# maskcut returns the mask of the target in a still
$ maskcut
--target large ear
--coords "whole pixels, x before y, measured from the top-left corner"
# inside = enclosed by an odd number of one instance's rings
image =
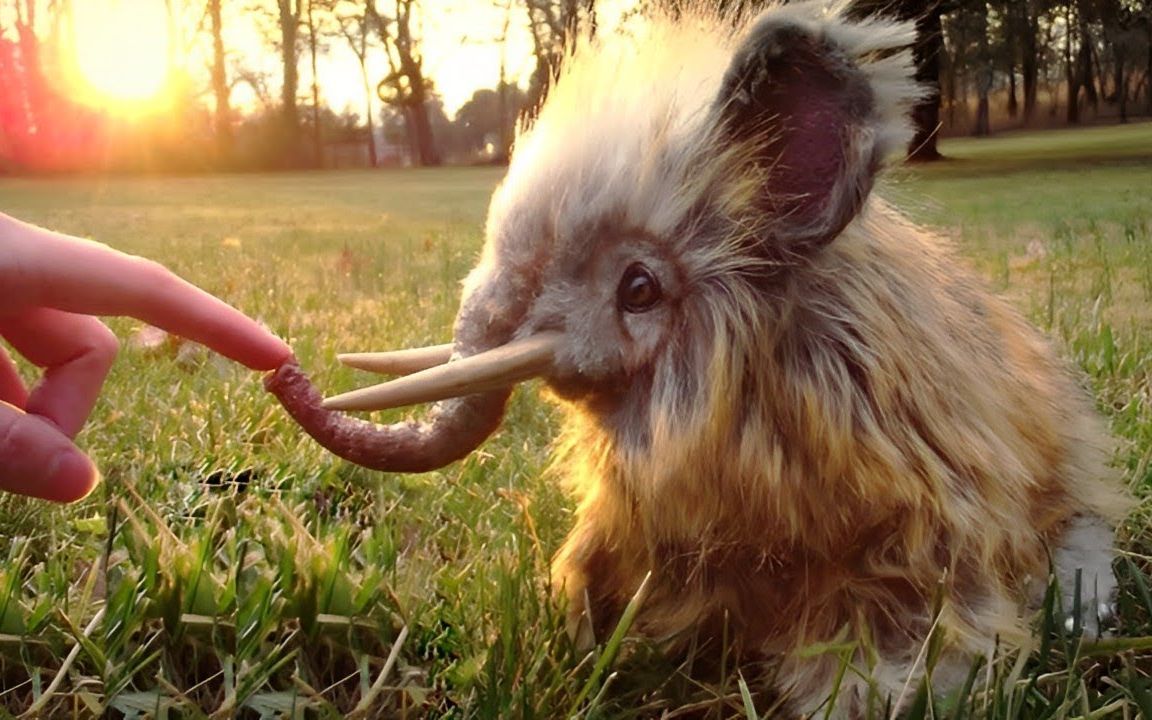
[[[856,24],[815,9],[811,2],[767,11],[754,20],[739,43],[714,104],[721,142],[741,146],[738,156],[753,163],[763,179],[756,210],[766,222],[775,249],[790,255],[804,254],[833,240],[861,209],[883,158],[905,138],[907,109],[916,94],[907,53],[895,52],[913,40],[912,29],[878,20]]]

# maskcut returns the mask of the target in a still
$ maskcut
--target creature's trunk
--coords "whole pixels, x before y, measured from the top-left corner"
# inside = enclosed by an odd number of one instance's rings
[[[341,413],[321,408],[321,395],[296,364],[286,364],[266,379],[266,389],[275,394],[297,423],[322,446],[346,460],[371,469],[396,472],[426,472],[442,467],[467,455],[484,441],[499,425],[510,390],[502,390],[441,402],[433,409],[427,422],[402,422],[384,426],[352,418]]]
[[[266,388],[276,396],[299,425],[320,444],[335,454],[359,465],[378,470],[400,472],[424,472],[442,467],[469,454],[497,429],[512,389],[505,388],[442,401],[436,404],[424,422],[407,421],[382,426],[322,408],[320,394],[295,362],[284,365],[265,380]],[[501,277],[469,294],[462,307],[455,327],[454,354],[458,357],[468,357],[506,344],[511,338],[527,307],[523,284]]]

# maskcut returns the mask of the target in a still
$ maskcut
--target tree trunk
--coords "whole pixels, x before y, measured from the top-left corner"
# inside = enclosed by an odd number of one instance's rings
[[[441,160],[435,144],[427,109],[427,97],[423,87],[418,90],[414,88],[408,105],[410,125],[410,131],[412,132],[419,165],[424,166],[437,166],[441,164]],[[418,78],[423,82],[422,74]]]
[[[1019,108],[1017,96],[1016,70],[1014,61],[1010,61],[1008,71],[1009,83],[1007,107],[1007,111],[1010,118],[1016,119],[1019,113]]]
[[[1126,71],[1126,54],[1121,42],[1117,41],[1113,43],[1114,61],[1114,91],[1118,107],[1120,123],[1128,122],[1127,103],[1127,97],[1128,93]],[[1152,53],[1152,48],[1148,49]]]
[[[1079,110],[1080,76],[1073,64],[1072,49],[1072,10],[1070,4],[1066,9],[1066,15],[1064,53],[1065,70],[1067,90],[1067,112],[1066,119],[1069,124],[1078,124],[1080,120]]]
[[[37,4],[35,0],[24,0],[23,4],[19,0],[16,4],[17,12],[16,28],[17,38],[25,101],[24,113],[26,121],[25,128],[29,135],[38,135],[41,141],[48,137],[50,125],[53,119],[47,111],[49,92],[41,61],[40,40],[35,30],[37,22],[36,18]]]
[[[1147,50],[1145,75],[1146,105],[1147,112],[1152,116],[1152,17],[1148,17],[1146,25],[1147,33],[1147,42],[1146,46]]]
[[[415,146],[418,164],[422,166],[435,166],[442,163],[436,148],[427,109],[427,82],[422,73],[422,59],[415,56],[411,31],[411,11],[414,0],[397,0],[397,29],[395,45],[400,62],[401,73],[409,82],[409,92],[404,102],[408,110],[406,116],[409,120],[409,131]]]
[[[991,133],[989,111],[989,96],[993,80],[993,72],[988,34],[987,9],[986,3],[981,2],[974,7],[974,17],[976,21],[976,30],[978,37],[978,46],[975,70],[978,99],[976,118],[973,130],[973,134],[977,136],[986,136]]]
[[[553,30],[545,19],[537,18],[538,5],[531,0],[526,0],[524,4],[527,14],[528,26],[532,37],[535,65],[529,83],[524,111],[524,119],[529,122],[533,121],[538,113],[550,86],[556,68],[551,45]]]
[[[231,156],[233,140],[231,124],[230,89],[227,81],[225,64],[226,60],[222,35],[222,25],[221,0],[210,0],[208,8],[211,22],[213,46],[213,62],[211,75],[212,85],[215,101],[215,126],[217,146],[220,162],[227,163]]]
[[[945,54],[942,58],[942,65],[941,86],[946,94],[946,100],[944,104],[947,109],[947,123],[950,128],[955,128],[955,119],[958,100],[958,86],[959,80],[957,70],[958,63],[956,58]]]
[[[991,134],[990,121],[990,109],[989,98],[987,92],[979,92],[976,116],[973,132],[973,136],[983,137]],[[978,80],[982,89],[984,86],[983,82]]]
[[[913,162],[933,161],[941,158],[937,145],[937,138],[940,121],[940,72],[941,56],[945,51],[942,26],[942,9],[940,1],[932,1],[916,19],[916,41],[913,47],[913,55],[916,68],[914,79],[928,89],[924,98],[914,106],[911,113],[914,124],[914,135],[908,150],[908,161]]]
[[[1083,11],[1080,16],[1079,38],[1080,42],[1077,57],[1077,71],[1080,77],[1079,84],[1084,92],[1086,104],[1096,111],[1099,105],[1099,96],[1097,92],[1093,69],[1093,50],[1090,29]]]
[[[535,118],[567,53],[581,37],[594,38],[598,29],[598,24],[595,0],[522,0],[526,11],[529,30],[532,36],[536,64],[529,85],[522,118],[529,122]],[[726,0],[717,0],[717,8],[723,12]],[[684,3],[677,2],[676,8],[685,7]]]
[[[507,164],[510,160],[512,140],[512,119],[509,115],[507,72],[507,55],[508,35],[512,14],[512,1],[508,1],[504,8],[504,16],[500,38],[499,74],[498,95],[499,129],[498,148],[494,160],[501,164]]]
[[[360,57],[360,63],[363,85],[365,93],[365,108],[368,137],[368,147],[369,163],[370,167],[374,168],[378,167],[378,152],[376,144],[374,129],[374,120],[372,102],[372,89],[368,74],[365,58],[362,54]]]
[[[1018,8],[998,6],[998,12],[1001,16],[1002,30],[1001,29],[1008,82],[1008,94],[1006,110],[1010,118],[1015,120],[1019,113],[1019,106],[1016,79],[1020,29],[1019,12]],[[1020,7],[1021,1],[1014,4]]]
[[[367,59],[372,23],[380,21],[375,9],[375,0],[363,0],[363,12],[357,16],[337,16],[339,29],[359,63],[362,84],[365,100],[365,114],[367,129],[367,143],[368,165],[372,168],[378,167],[378,156],[374,128],[374,117],[372,97],[373,91],[367,65]]]
[[[372,2],[366,4],[366,13],[371,15],[386,49],[391,72],[377,87],[377,93],[384,102],[396,107],[402,112],[413,163],[424,166],[440,165],[441,161],[435,144],[427,107],[428,82],[423,75],[422,60],[418,53],[419,49],[411,34],[411,13],[416,0],[395,0],[395,16],[387,20],[377,13]],[[395,34],[389,33],[388,28],[393,23],[395,27]]]
[[[285,147],[285,156],[292,165],[298,164],[299,152],[299,116],[296,97],[298,89],[297,46],[300,0],[278,0],[279,22],[281,37],[281,57],[283,77],[281,100],[283,140]]]
[[[320,168],[324,166],[320,113],[320,93],[317,68],[318,50],[318,41],[314,13],[315,0],[308,0],[308,7],[307,20],[308,24],[311,77],[312,112],[312,126],[311,130],[312,150],[312,166]]]
[[[1036,2],[1013,2],[1008,6],[1023,15],[1019,24],[1020,32],[1021,67],[1023,98],[1023,119],[1026,124],[1032,120],[1036,109],[1039,73],[1038,45],[1039,25],[1039,11],[1035,8]]]

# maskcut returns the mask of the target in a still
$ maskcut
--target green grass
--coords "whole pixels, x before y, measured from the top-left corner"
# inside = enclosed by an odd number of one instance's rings
[[[102,467],[106,482],[92,498],[64,509],[9,496],[0,498],[0,555],[0,717],[36,706],[47,717],[86,717],[109,709],[113,717],[646,717],[677,709],[703,716],[770,715],[770,703],[732,667],[714,684],[698,685],[647,644],[620,635],[586,658],[569,644],[548,589],[548,563],[570,523],[571,506],[547,465],[557,417],[532,388],[516,393],[502,431],[471,458],[438,472],[416,476],[374,474],[338,461],[296,431],[252,374],[186,345],[144,349],[133,343],[137,322],[110,320],[125,346],[98,409],[80,440]],[[333,364],[334,352],[444,342],[449,336],[461,279],[477,258],[486,203],[499,170],[456,170],[134,179],[0,180],[0,206],[9,213],[155,258],[263,321],[290,341],[319,384],[333,393],[364,381]],[[1142,496],[1152,484],[1152,199],[1152,126],[1147,125],[944,143],[948,163],[897,170],[882,186],[884,196],[954,239],[962,255],[1041,326],[1086,375],[1119,440],[1117,468]],[[1152,595],[1146,575],[1152,540],[1146,508],[1129,522],[1120,569],[1126,579],[1121,637],[1094,646],[1050,623],[1032,655],[1001,654],[976,670],[969,691],[947,701],[920,699],[914,717],[1152,717],[1148,657]]]

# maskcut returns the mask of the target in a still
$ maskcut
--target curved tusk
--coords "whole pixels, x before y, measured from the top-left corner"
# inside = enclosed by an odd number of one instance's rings
[[[452,355],[453,344],[444,344],[426,347],[383,352],[342,353],[337,355],[338,361],[346,366],[375,373],[398,375],[407,375],[446,363]]]
[[[562,334],[555,332],[544,332],[474,355],[426,369],[385,383],[344,393],[324,400],[323,407],[330,410],[380,410],[468,395],[504,388],[547,372],[552,367],[554,356]]]

